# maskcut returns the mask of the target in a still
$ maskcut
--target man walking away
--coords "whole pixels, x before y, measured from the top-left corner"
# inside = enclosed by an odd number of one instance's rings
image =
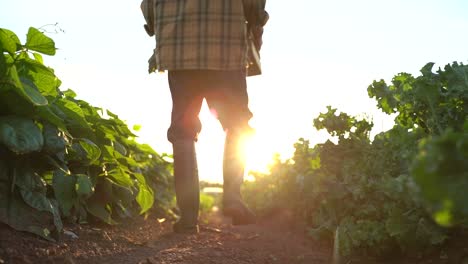
[[[249,65],[255,66],[255,61],[248,55],[261,50],[263,27],[268,19],[268,14],[265,10],[265,0],[143,0],[141,6],[146,22],[145,28],[148,34],[156,37],[156,48],[149,62],[150,66],[149,71],[168,71],[168,79],[173,103],[170,127],[167,134],[169,140],[173,146],[175,187],[177,202],[181,215],[179,221],[174,224],[173,231],[179,233],[198,233],[199,185],[197,163],[195,149],[195,143],[201,130],[201,124],[198,116],[204,97],[211,111],[216,115],[226,133],[223,163],[224,192],[223,199],[223,213],[231,218],[234,225],[254,224],[255,216],[242,201],[240,190],[244,174],[244,161],[239,149],[241,138],[252,131],[248,123],[252,115],[248,107],[248,98],[246,80]],[[253,41],[256,50],[248,50],[249,41]]]

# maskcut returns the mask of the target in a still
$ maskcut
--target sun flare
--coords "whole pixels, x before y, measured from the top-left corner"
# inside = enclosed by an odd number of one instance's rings
[[[199,115],[203,128],[200,134],[197,144],[197,154],[199,169],[200,179],[212,182],[222,182],[222,163],[225,134],[219,123],[209,110],[205,102]],[[243,155],[246,163],[246,179],[249,180],[249,171],[268,172],[269,165],[271,164],[276,153],[280,154],[282,158],[290,156],[290,149],[282,148],[274,134],[268,132],[271,128],[259,126],[258,124],[254,124],[255,133],[245,136],[239,147],[240,155]]]
[[[255,133],[251,135],[246,135],[243,139],[241,143],[240,150],[241,151],[240,155],[243,155],[246,163],[246,172],[250,171],[267,172],[269,166],[273,160],[275,152],[270,149],[271,142],[263,140],[264,139]]]

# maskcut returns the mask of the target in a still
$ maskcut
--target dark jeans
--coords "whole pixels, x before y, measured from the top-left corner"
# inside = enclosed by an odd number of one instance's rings
[[[179,70],[177,71],[169,71],[168,79],[171,92],[173,105],[172,110],[171,125],[168,131],[168,141],[173,142],[180,139],[191,139],[196,141],[202,126],[198,117],[204,97],[211,111],[220,122],[224,130],[241,131],[249,128],[248,123],[252,115],[248,107],[248,98],[245,71],[225,71],[203,70]]]

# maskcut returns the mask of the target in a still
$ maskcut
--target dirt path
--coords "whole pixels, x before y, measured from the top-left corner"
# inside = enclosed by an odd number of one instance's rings
[[[228,220],[216,213],[204,218],[205,223],[201,225],[201,232],[197,235],[176,235],[172,233],[170,223],[150,217],[115,227],[94,227],[84,226],[68,227],[68,230],[79,237],[65,236],[60,243],[53,243],[42,240],[28,234],[13,231],[5,226],[0,227],[0,263],[111,263],[115,264],[132,263],[150,264],[155,263],[189,263],[194,264],[221,263],[225,264],[274,263],[296,264],[329,263],[330,247],[318,244],[306,239],[303,231],[291,229],[287,219],[283,213],[261,221],[256,225],[237,227],[231,226]]]

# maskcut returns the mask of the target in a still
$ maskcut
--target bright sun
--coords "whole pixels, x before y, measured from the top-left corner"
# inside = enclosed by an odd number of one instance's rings
[[[199,116],[203,127],[197,143],[197,155],[199,167],[200,180],[212,182],[222,182],[222,162],[225,134],[217,120],[213,117],[204,103]],[[285,152],[279,152],[275,147],[275,142],[273,138],[269,138],[265,128],[255,127],[256,133],[248,139],[246,139],[245,149],[246,163],[246,172],[251,171],[255,171],[266,172],[276,151],[283,156],[288,154]]]
[[[268,137],[264,137],[264,135],[259,135],[257,131],[255,134],[245,139],[244,143],[244,151],[243,155],[245,155],[246,161],[247,170],[259,171],[260,172],[265,172],[268,170],[268,166],[271,163],[275,153],[275,150],[271,150],[272,142]]]

